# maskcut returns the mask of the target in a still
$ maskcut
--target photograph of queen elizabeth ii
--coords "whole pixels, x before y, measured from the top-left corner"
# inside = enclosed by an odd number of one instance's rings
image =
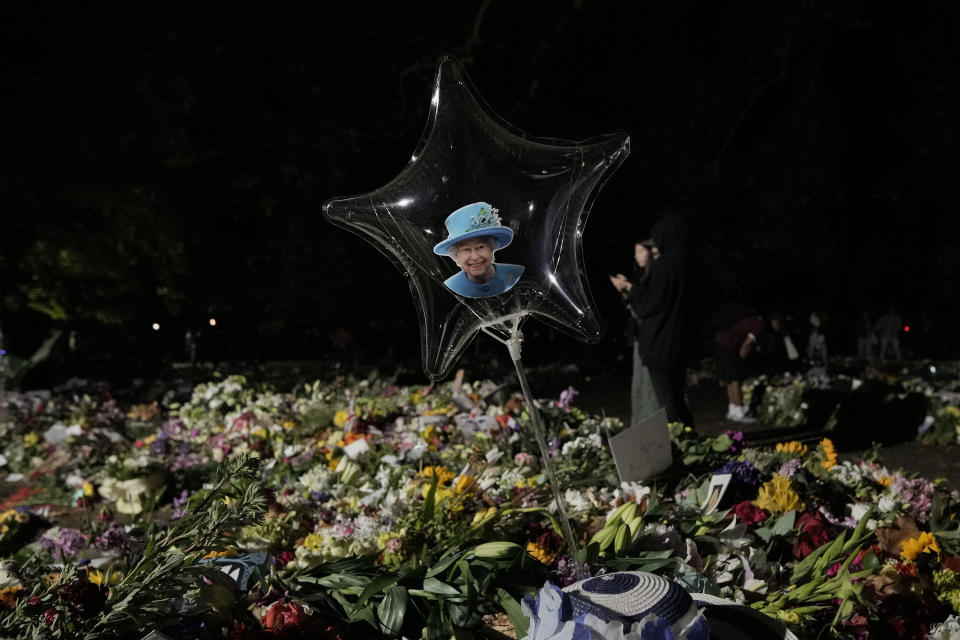
[[[486,202],[478,202],[461,207],[449,215],[445,221],[448,237],[434,247],[435,254],[452,258],[460,268],[460,272],[446,279],[444,283],[450,290],[465,297],[480,298],[494,296],[510,290],[517,282],[524,271],[524,266],[494,262],[494,253],[510,244],[513,238],[513,230],[502,225],[496,209]]]

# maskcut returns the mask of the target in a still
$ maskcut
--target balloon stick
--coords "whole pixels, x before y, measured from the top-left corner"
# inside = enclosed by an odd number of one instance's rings
[[[491,323],[481,325],[481,329],[493,338],[507,346],[514,364],[531,421],[557,509],[557,513],[563,530],[562,533],[574,564],[576,580],[585,577],[585,569],[579,557],[578,546],[565,507],[548,446],[545,439],[545,431],[541,416],[534,401],[521,359],[522,334],[519,329],[520,320],[528,314],[511,314]],[[507,328],[510,337],[505,338],[489,329],[494,325]]]

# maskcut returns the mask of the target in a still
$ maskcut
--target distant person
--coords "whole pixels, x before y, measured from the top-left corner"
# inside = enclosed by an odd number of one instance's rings
[[[633,357],[631,392],[631,426],[637,425],[644,419],[656,412],[662,406],[657,398],[649,371],[641,359],[638,340],[641,321],[634,309],[643,300],[650,277],[656,248],[651,239],[635,243],[633,275],[629,279],[621,273],[609,277],[613,286],[620,293],[629,313],[629,331]]]
[[[693,416],[686,399],[686,365],[694,354],[697,334],[695,276],[690,233],[685,218],[673,213],[658,221],[652,228],[653,241],[661,256],[651,265],[650,276],[643,297],[632,307],[640,321],[638,343],[640,356],[649,371],[657,398],[666,411],[668,421],[694,426]]]
[[[903,326],[902,318],[894,307],[889,307],[885,313],[878,319],[877,326],[880,342],[880,351],[879,355],[882,360],[887,361],[888,352],[892,352],[894,362],[901,360],[900,341],[900,332]]]
[[[456,262],[461,271],[446,279],[443,283],[452,291],[468,298],[483,298],[498,295],[509,290],[517,283],[524,271],[523,266],[495,262],[494,254],[499,249],[507,247],[513,240],[514,232],[510,227],[502,226],[498,211],[488,203],[478,202],[461,207],[449,215],[445,222],[449,236],[434,247],[434,253],[448,256]]]
[[[768,375],[773,375],[797,370],[800,359],[800,355],[791,336],[787,330],[786,321],[783,315],[779,313],[773,313],[768,317],[765,330],[758,340],[757,345],[761,371]]]
[[[863,360],[869,360],[873,358],[878,346],[877,327],[871,312],[865,311],[860,315],[857,325],[857,353],[859,358]]]
[[[744,406],[742,395],[742,382],[752,373],[749,369],[748,360],[757,352],[757,344],[765,332],[765,320],[746,306],[739,303],[731,303],[724,306],[714,314],[713,325],[715,330],[714,339],[714,357],[718,377],[726,384],[728,403],[727,420],[746,423],[755,422],[754,418],[747,415],[749,408]]]
[[[809,317],[810,331],[809,329],[807,348],[808,374],[817,375],[827,375],[828,355],[826,329],[826,314],[821,311],[812,311]]]

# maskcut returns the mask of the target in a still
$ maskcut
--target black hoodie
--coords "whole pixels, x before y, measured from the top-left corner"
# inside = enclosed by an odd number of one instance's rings
[[[639,331],[639,350],[644,364],[649,367],[664,369],[684,368],[694,354],[697,334],[695,280],[690,235],[686,221],[681,215],[671,214],[658,221],[651,230],[653,239],[660,252],[660,258],[652,263],[650,276],[643,296],[636,300],[634,311],[641,320]]]

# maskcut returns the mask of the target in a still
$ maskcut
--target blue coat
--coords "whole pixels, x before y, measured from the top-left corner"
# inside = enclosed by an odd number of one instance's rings
[[[470,280],[464,272],[460,272],[444,281],[445,286],[460,295],[472,298],[481,298],[493,296],[506,292],[514,286],[521,276],[524,270],[523,266],[518,265],[494,263],[496,273],[492,279],[484,283],[477,283]]]

